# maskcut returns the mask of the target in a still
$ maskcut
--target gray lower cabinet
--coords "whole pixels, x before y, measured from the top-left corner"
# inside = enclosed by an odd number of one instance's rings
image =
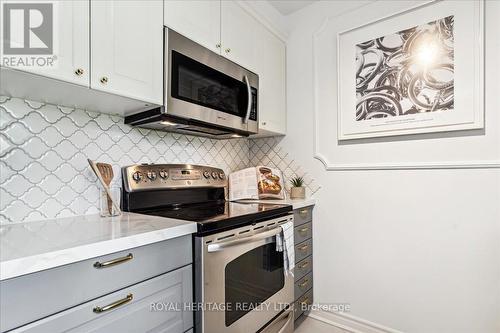
[[[304,316],[302,316],[307,310],[307,305],[311,305],[313,301],[313,273],[312,246],[313,242],[312,235],[312,216],[313,206],[310,206],[294,210],[294,233],[295,255],[295,266],[294,273],[295,279],[294,298],[295,302],[294,307],[295,326],[299,325]]]
[[[312,256],[310,256],[306,258],[297,263],[294,270],[295,278],[297,281],[306,275],[310,272],[313,271],[313,267]]]
[[[182,333],[193,327],[193,317],[191,312],[182,311],[184,304],[192,303],[192,264],[137,284],[62,312],[43,319],[17,329],[11,332],[42,333],[67,332],[131,332]]]
[[[169,303],[182,302],[190,303],[192,299],[192,245],[191,234],[176,238],[102,256],[0,282],[0,331],[5,332],[16,329],[12,332],[147,332],[185,332],[193,326],[191,311],[150,311],[150,305],[159,302]],[[108,311],[101,311],[95,307],[100,307]]]
[[[302,321],[302,320],[306,317],[302,315],[307,311],[307,306],[311,304],[312,304],[313,298],[313,291],[311,288],[310,290],[303,294],[295,301],[294,308],[295,326],[297,327]]]

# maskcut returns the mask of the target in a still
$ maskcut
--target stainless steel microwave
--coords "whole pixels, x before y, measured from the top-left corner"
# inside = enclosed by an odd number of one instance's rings
[[[125,117],[125,123],[137,126],[211,137],[216,138],[225,138],[251,135],[258,133],[258,75],[166,27],[164,34],[165,42],[165,87],[164,106]]]

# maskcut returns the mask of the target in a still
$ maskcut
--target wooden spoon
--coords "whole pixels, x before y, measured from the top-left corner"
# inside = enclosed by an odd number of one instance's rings
[[[102,176],[104,182],[108,188],[114,176],[113,170],[111,165],[106,163],[96,163],[96,165],[98,169]],[[107,200],[108,208],[110,215],[112,215],[113,203],[113,201],[108,192],[107,195]]]
[[[101,173],[97,167],[95,162],[89,159],[87,159],[88,162],[92,170],[95,174],[97,177],[103,188],[107,194],[108,197],[111,198],[111,194],[108,186],[104,181],[102,176]],[[113,200],[112,203],[117,213],[117,215],[121,215],[121,211],[119,205],[117,205]]]

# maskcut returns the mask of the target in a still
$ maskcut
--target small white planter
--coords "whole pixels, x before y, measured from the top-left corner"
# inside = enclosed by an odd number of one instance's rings
[[[291,187],[290,192],[290,198],[293,199],[304,199],[305,197],[305,187]]]

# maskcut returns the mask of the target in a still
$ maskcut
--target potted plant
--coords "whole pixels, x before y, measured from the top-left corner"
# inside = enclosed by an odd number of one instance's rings
[[[303,199],[305,198],[305,194],[304,179],[303,177],[295,176],[290,179],[290,182],[292,186],[290,190],[290,198],[293,199]]]

